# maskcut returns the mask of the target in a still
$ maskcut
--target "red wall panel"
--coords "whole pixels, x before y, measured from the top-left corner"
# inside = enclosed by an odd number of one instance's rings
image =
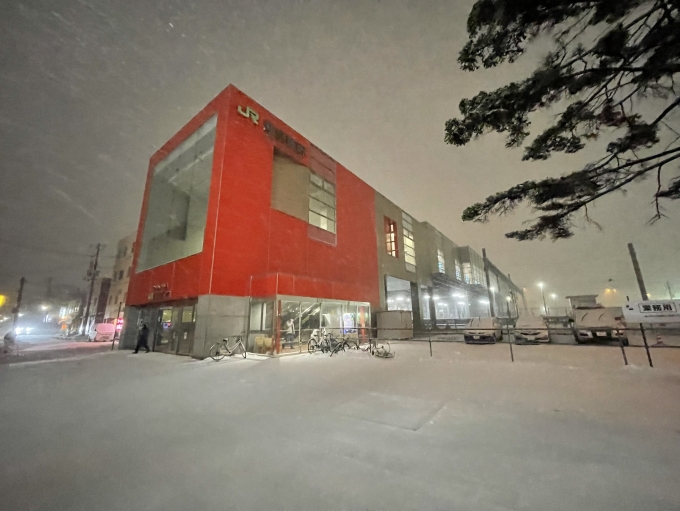
[[[335,165],[337,204],[337,234],[333,245],[310,237],[308,223],[271,209],[272,166],[274,146],[287,153],[308,167],[311,143],[234,87],[229,86],[160,150],[151,160],[136,247],[140,246],[151,168],[214,113],[219,113],[203,253],[131,276],[129,299],[130,304],[146,303],[151,287],[168,282],[172,299],[203,294],[270,296],[274,293],[370,302],[379,305],[377,247],[375,235],[374,190],[339,164]],[[243,112],[249,107],[260,116],[257,123],[239,113],[239,106]],[[278,129],[278,140],[264,131],[265,123]],[[305,156],[297,153],[291,139],[307,150]]]
[[[148,302],[154,286],[167,285],[170,291],[169,301],[207,293],[210,281],[216,217],[215,212],[219,203],[219,178],[224,157],[224,145],[220,140],[226,140],[229,98],[232,90],[228,87],[196,115],[151,157],[147,173],[146,183],[137,233],[127,300],[128,305],[142,305]],[[144,220],[146,216],[151,181],[154,167],[189,136],[212,116],[218,114],[216,141],[213,158],[213,165],[203,248],[203,252],[164,265],[137,273],[139,250],[142,244]]]

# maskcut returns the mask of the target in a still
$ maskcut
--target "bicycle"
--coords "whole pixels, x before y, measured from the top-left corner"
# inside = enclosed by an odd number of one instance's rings
[[[395,354],[391,351],[391,347],[388,341],[384,341],[380,344],[377,343],[377,341],[369,341],[368,346],[359,348],[363,351],[369,353],[372,355],[383,358],[393,358]]]
[[[319,350],[323,353],[330,351],[331,348],[329,340],[329,336],[324,327],[321,330],[321,334],[320,336],[318,328],[313,331],[308,344],[308,352],[313,353]]]
[[[357,342],[352,339],[346,338],[340,338],[333,348],[330,356],[339,352],[340,351],[344,351],[353,349],[358,350],[359,348]]]
[[[210,357],[215,361],[219,361],[227,356],[231,356],[239,350],[243,357],[246,358],[246,349],[241,336],[236,336],[236,342],[230,349],[228,345],[229,338],[224,338],[223,340],[216,343],[210,348]]]

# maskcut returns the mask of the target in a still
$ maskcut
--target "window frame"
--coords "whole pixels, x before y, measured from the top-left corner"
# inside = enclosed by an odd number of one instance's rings
[[[415,241],[413,229],[413,221],[412,217],[404,212],[402,212],[403,248],[406,271],[416,272],[416,266]]]
[[[316,227],[331,233],[337,236],[337,203],[336,188],[335,184],[310,171],[309,176],[308,207],[308,223]],[[326,227],[322,226],[325,222]]]
[[[385,246],[387,254],[398,259],[399,257],[398,228],[396,220],[394,220],[386,216],[385,215],[384,220]]]
[[[442,249],[437,249],[437,266],[439,273],[444,274],[445,274],[446,265],[445,263],[444,254]]]

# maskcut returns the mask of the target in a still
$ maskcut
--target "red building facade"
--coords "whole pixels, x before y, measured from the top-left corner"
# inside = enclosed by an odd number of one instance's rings
[[[375,211],[374,190],[348,170],[318,149],[308,140],[233,86],[229,86],[200,112],[156,153],[150,161],[139,227],[128,297],[128,306],[141,311],[143,318],[158,337],[166,324],[177,325],[168,308],[176,304],[186,308],[192,307],[193,332],[178,332],[180,339],[168,341],[170,352],[177,350],[205,357],[207,345],[219,335],[198,344],[187,342],[180,348],[181,341],[199,336],[201,317],[201,307],[197,305],[199,297],[227,297],[251,299],[268,299],[280,296],[311,298],[332,302],[348,302],[346,314],[359,314],[350,310],[355,304],[365,308],[354,320],[354,326],[368,322],[369,306],[379,306],[377,248],[374,221]],[[160,164],[212,118],[215,132],[203,236],[200,250],[184,257],[155,258],[163,264],[139,264],[153,238],[147,235],[151,208],[160,207],[153,201],[154,176]],[[273,207],[274,166],[277,158],[322,179],[334,188],[335,206],[333,229],[325,229]],[[283,203],[298,202],[292,207],[308,212],[310,184],[288,193],[283,189]],[[220,317],[248,318],[248,308],[243,300],[232,301],[226,307],[237,304],[235,314]],[[254,330],[273,337],[272,350],[280,351],[276,344],[278,329],[273,319],[271,327]],[[249,331],[248,326],[232,321],[221,337]],[[177,317],[189,314],[183,310]]]
[[[455,327],[473,316],[487,315],[506,308],[506,299],[515,302],[522,291],[503,273],[468,247],[459,247],[428,223],[418,221],[379,193],[271,113],[234,87],[230,85],[152,156],[149,166],[127,298],[126,321],[120,347],[132,347],[140,324],[149,325],[153,350],[202,358],[208,355],[212,345],[222,338],[242,335],[248,350],[272,355],[305,351],[310,338],[325,329],[339,336],[362,338],[368,334],[373,310],[410,310],[415,326]],[[492,281],[482,282],[483,265],[491,269]]]

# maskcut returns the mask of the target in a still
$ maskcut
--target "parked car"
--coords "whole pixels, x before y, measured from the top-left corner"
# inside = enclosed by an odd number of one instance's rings
[[[586,309],[578,309],[574,310],[574,333],[576,342],[581,343],[601,341],[617,341],[621,339],[624,345],[628,345],[628,341],[626,335],[625,326],[621,317],[617,317],[612,310],[604,307]]]
[[[88,340],[91,342],[99,342],[112,341],[114,337],[115,331],[115,325],[112,323],[99,323],[94,325],[93,325],[88,335]]]
[[[492,344],[497,342],[502,339],[502,329],[498,318],[486,318],[474,317],[464,330],[464,342],[470,344]]]
[[[515,325],[514,335],[516,342],[520,343],[529,342],[527,343],[536,342],[546,343],[550,341],[547,324],[542,316],[535,316],[523,315],[518,318]]]

